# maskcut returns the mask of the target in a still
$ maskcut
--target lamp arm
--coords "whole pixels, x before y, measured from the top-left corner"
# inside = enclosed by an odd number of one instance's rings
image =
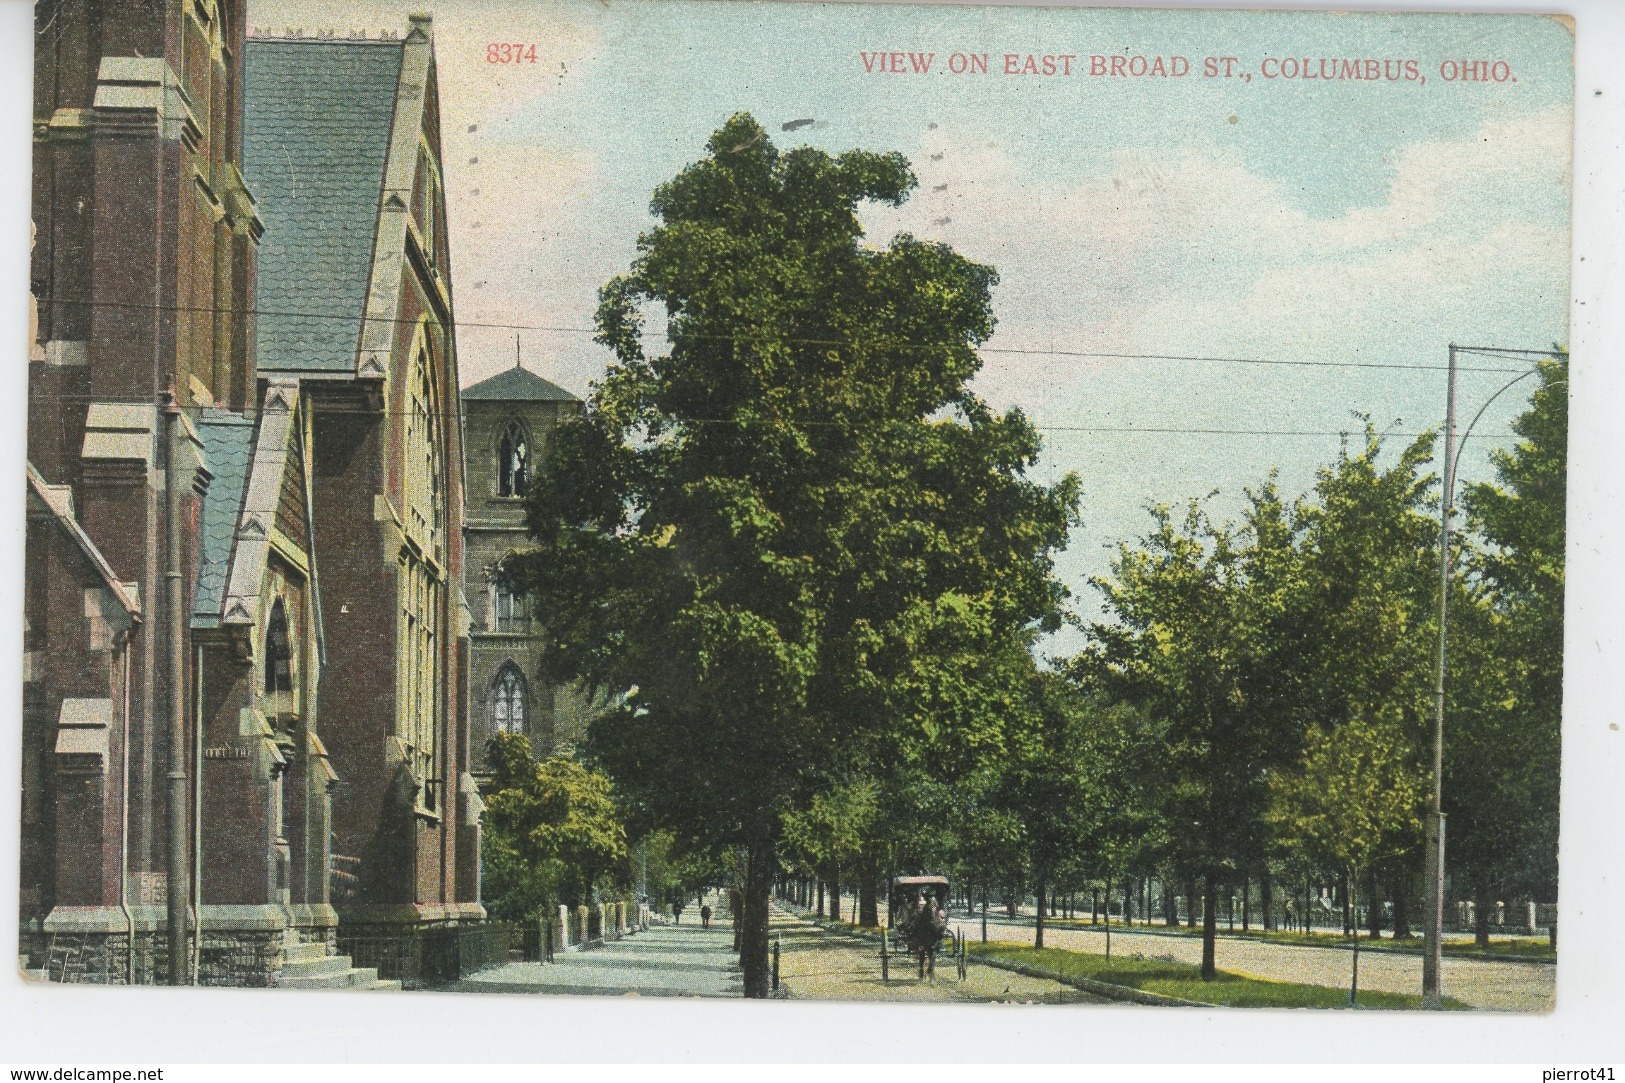
[[[1540,371],[1537,367],[1531,369],[1515,377],[1504,385],[1483,404],[1461,437],[1450,465],[1450,475],[1453,480],[1458,476],[1460,458],[1467,441],[1476,425],[1490,406],[1504,393],[1519,382]],[[1453,494],[1446,494],[1452,505],[1453,505]]]

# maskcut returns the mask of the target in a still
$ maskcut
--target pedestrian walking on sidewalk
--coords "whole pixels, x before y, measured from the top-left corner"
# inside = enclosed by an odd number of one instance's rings
[[[684,905],[682,901],[674,901],[672,907],[675,924],[680,924],[680,920]]]
[[[707,904],[700,907],[700,914],[703,928],[707,929],[709,928],[712,915],[712,908]]]

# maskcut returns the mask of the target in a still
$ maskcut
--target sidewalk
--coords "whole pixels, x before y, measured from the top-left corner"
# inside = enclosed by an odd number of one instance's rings
[[[696,912],[692,924],[653,926],[627,938],[585,951],[557,953],[555,963],[517,962],[488,968],[445,988],[458,992],[613,996],[618,995],[739,998],[742,994],[740,975],[732,950],[732,926],[714,921],[710,930],[701,929]]]

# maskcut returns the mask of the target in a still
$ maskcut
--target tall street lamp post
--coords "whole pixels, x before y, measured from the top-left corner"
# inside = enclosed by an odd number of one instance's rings
[[[1455,465],[1455,423],[1457,368],[1457,347],[1451,343],[1448,354],[1447,399],[1443,479],[1441,503],[1439,625],[1433,744],[1432,782],[1429,813],[1425,833],[1425,881],[1428,893],[1424,930],[1425,944],[1422,999],[1424,1008],[1441,1008],[1440,981],[1442,946],[1445,817],[1442,808],[1442,757],[1446,688],[1448,598],[1450,579],[1449,553]]]
[[[1422,1003],[1424,1008],[1442,1008],[1440,988],[1444,902],[1446,818],[1442,806],[1443,739],[1446,704],[1448,605],[1450,582],[1450,546],[1454,493],[1460,454],[1456,438],[1456,394],[1458,353],[1481,352],[1496,355],[1566,357],[1562,351],[1509,350],[1495,347],[1459,347],[1451,343],[1448,354],[1447,396],[1441,504],[1439,622],[1431,796],[1425,832],[1425,883],[1429,901],[1425,912]],[[1463,447],[1489,406],[1510,388],[1540,370],[1534,367],[1512,378],[1483,404],[1459,441]]]

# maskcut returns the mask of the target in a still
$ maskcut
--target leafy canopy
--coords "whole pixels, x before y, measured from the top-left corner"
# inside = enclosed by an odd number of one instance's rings
[[[858,212],[864,202],[901,203],[916,181],[898,153],[778,151],[755,120],[741,113],[712,135],[706,156],[657,189],[651,206],[660,223],[642,237],[633,267],[601,290],[598,337],[616,356],[581,416],[558,427],[527,505],[537,549],[510,559],[505,570],[547,612],[547,657],[557,675],[626,693],[595,731],[595,746],[642,824],[662,824],[712,848],[777,839],[785,812],[803,808],[823,786],[859,778],[878,762],[928,762],[963,772],[1000,748],[1011,644],[1058,623],[1063,595],[1050,564],[1076,514],[1076,479],[1045,488],[1025,477],[1040,449],[1037,433],[1019,410],[997,417],[966,386],[980,364],[975,347],[992,332],[992,269],[905,234],[878,248],[865,244]],[[645,321],[663,316],[664,343],[651,344]]]
[[[627,857],[626,832],[620,820],[608,778],[571,759],[557,756],[535,761],[525,736],[500,733],[491,740],[489,758],[493,776],[487,788],[482,856],[490,883],[487,893],[496,916],[517,919],[559,902],[585,902],[605,874]]]

